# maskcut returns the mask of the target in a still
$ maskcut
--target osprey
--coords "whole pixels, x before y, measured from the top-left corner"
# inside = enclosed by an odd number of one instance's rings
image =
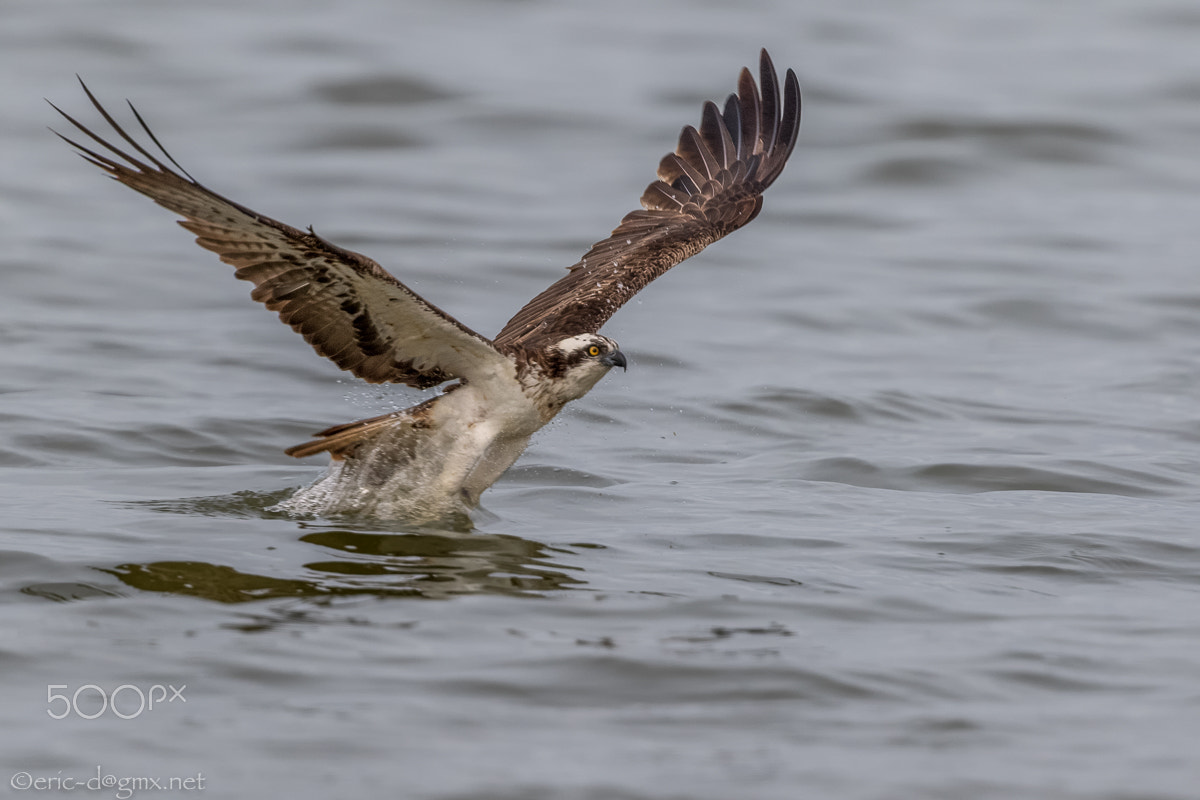
[[[124,130],[84,84],[83,90],[103,119],[131,150],[122,150],[51,104],[68,122],[100,146],[96,150],[57,134],[110,176],[184,218],[178,223],[197,236],[196,242],[236,268],[236,277],[255,284],[250,296],[275,312],[323,356],[369,383],[399,383],[423,389],[452,381],[441,394],[404,410],[331,427],[285,452],[298,458],[328,452],[332,461],[326,475],[276,507],[289,513],[364,514],[388,518],[433,519],[469,510],[525,449],[531,437],[571,401],[581,398],[612,368],[628,365],[616,342],[597,333],[603,324],[643,287],[675,265],[752,220],[760,212],[763,191],[779,176],[797,140],[801,96],[795,74],[788,69],[781,93],[773,64],[764,49],[760,55],[759,86],[746,68],[722,109],[706,102],[699,127],[684,126],[675,151],[661,159],[656,177],[641,197],[642,209],[627,214],[609,237],[597,243],[564,276],[524,306],[492,340],[478,334],[412,291],[370,258],[335,245],[312,231],[295,229],[219,195],[197,182],[163,147],[131,103],[130,111],[158,152],[154,153]]]

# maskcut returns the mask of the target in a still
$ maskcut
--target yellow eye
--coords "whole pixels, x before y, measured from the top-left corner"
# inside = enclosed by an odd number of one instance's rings
[[[588,355],[594,357],[600,355],[601,351],[599,347],[595,345],[591,345],[587,351]]]

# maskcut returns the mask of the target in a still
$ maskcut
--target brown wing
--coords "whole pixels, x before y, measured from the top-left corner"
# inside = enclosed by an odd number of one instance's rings
[[[608,238],[595,244],[566,276],[533,299],[508,322],[494,341],[500,349],[544,339],[556,340],[584,332],[594,333],[625,303],[650,282],[675,265],[752,220],[761,209],[763,191],[778,177],[797,140],[800,116],[800,93],[795,73],[787,71],[781,107],[776,72],[765,49],[760,56],[761,97],[749,69],[741,70],[737,94],[729,96],[722,113],[712,101],[705,104],[699,130],[685,126],[676,149],[661,160],[657,181],[649,185],[641,199],[643,210],[630,212]]]
[[[454,378],[484,378],[511,363],[484,338],[418,296],[371,259],[336,246],[310,231],[300,231],[224,198],[199,184],[168,154],[131,104],[132,113],[171,167],[128,135],[84,85],[84,91],[107,123],[138,155],[121,150],[54,106],[75,127],[110,153],[114,158],[58,135],[115,179],[184,217],[179,224],[197,235],[197,244],[218,254],[221,260],[237,268],[236,277],[253,282],[252,298],[265,304],[323,355],[369,383],[395,382],[423,388]]]

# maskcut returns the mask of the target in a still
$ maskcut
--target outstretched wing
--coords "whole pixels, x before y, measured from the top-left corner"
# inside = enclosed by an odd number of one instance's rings
[[[781,106],[776,72],[765,49],[760,53],[761,96],[749,69],[741,70],[737,94],[728,97],[723,112],[711,101],[704,106],[700,128],[684,127],[676,150],[660,161],[657,181],[649,185],[641,199],[642,210],[630,212],[608,238],[595,244],[566,276],[533,299],[510,320],[494,340],[500,349],[545,338],[555,340],[585,332],[595,333],[626,301],[665,271],[752,220],[762,207],[761,193],[779,176],[797,140],[800,116],[800,91],[794,72],[787,70]]]
[[[104,120],[135,152],[123,151],[51,104],[64,118],[104,150],[90,148],[57,134],[115,179],[185,218],[178,223],[197,235],[197,244],[218,254],[221,260],[237,268],[236,277],[253,282],[252,298],[265,304],[324,356],[359,377],[371,383],[394,382],[424,388],[455,378],[483,378],[509,362],[490,342],[418,296],[371,259],[328,242],[313,232],[295,229],[216,194],[195,181],[165,150],[130,103],[135,118],[169,165],[127,134],[84,84],[83,89]]]

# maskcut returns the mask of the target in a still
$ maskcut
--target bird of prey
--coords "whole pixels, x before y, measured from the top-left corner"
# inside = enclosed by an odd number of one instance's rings
[[[196,242],[236,269],[236,277],[253,283],[251,297],[276,313],[321,354],[368,383],[398,383],[422,389],[447,383],[442,393],[408,409],[328,428],[285,452],[299,458],[327,452],[332,460],[327,474],[276,507],[288,513],[326,515],[359,514],[385,518],[436,519],[469,512],[488,488],[518,459],[532,436],[571,401],[581,398],[612,368],[628,366],[616,342],[598,333],[603,324],[641,289],[675,265],[751,221],[761,211],[762,192],[778,178],[797,140],[801,92],[790,68],[781,89],[768,53],[761,51],[758,85],[745,67],[723,108],[705,102],[699,127],[684,126],[675,151],[666,155],[641,199],[642,209],[627,214],[609,237],[594,244],[567,274],[521,308],[492,340],[480,335],[421,297],[370,258],[328,242],[313,231],[293,228],[215,193],[195,180],[165,149],[132,104],[128,107],[150,143],[143,144],[128,133],[83,84],[87,97],[124,146],[110,142],[52,104],[69,123],[91,140],[87,146],[55,132],[108,175],[182,217],[179,224],[197,236]]]

